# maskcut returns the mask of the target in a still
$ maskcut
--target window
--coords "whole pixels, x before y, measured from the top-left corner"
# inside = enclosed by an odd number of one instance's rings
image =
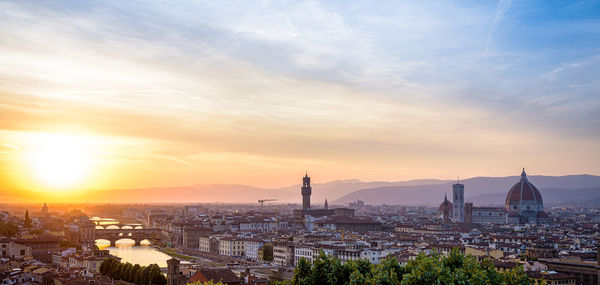
[[[20,255],[23,256],[25,255],[25,250],[23,249],[21,250],[20,251]]]

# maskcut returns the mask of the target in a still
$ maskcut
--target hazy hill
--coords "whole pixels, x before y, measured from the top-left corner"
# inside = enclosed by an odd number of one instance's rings
[[[413,205],[436,205],[442,202],[445,193],[449,194],[449,200],[451,195],[453,181],[439,185],[397,186],[388,186],[363,189],[348,194],[333,202],[339,204],[344,204],[359,199],[368,204],[390,204]],[[562,201],[566,201],[569,195],[566,191],[588,188],[584,191],[576,192],[582,196],[582,201],[600,198],[600,177],[589,175],[571,175],[567,176],[528,176],[529,180],[541,191],[545,201],[548,205]],[[465,194],[466,200],[472,200],[477,204],[490,204],[499,205],[503,204],[506,194],[512,185],[519,181],[520,177],[516,176],[509,177],[478,177],[462,180],[461,183],[465,185]],[[553,190],[548,191],[548,198],[544,194],[548,188]]]
[[[256,203],[258,199],[272,198],[277,199],[277,203],[301,203],[300,184],[275,189],[261,188],[244,185],[216,184],[200,185],[176,187],[133,189],[103,190],[88,191],[81,194],[82,201],[106,202],[177,202],[200,203]],[[433,184],[447,183],[449,181],[431,179],[394,182],[365,182],[354,180],[339,180],[323,183],[312,183],[313,190],[311,200],[314,205],[321,205],[327,197],[330,202],[356,190],[375,187],[408,185]]]
[[[70,201],[112,203],[142,203],[147,202],[158,203],[162,202],[175,203],[257,203],[257,199],[273,198],[278,199],[277,203],[301,203],[300,184],[273,189],[254,187],[245,185],[212,184],[175,187],[135,189],[93,190],[77,192],[64,197]],[[316,207],[321,206],[327,197],[330,205],[341,205],[360,199],[369,204],[432,205],[438,205],[443,199],[444,193],[451,194],[453,181],[429,179],[392,182],[377,181],[368,183],[353,179],[349,180],[339,180],[323,183],[313,183],[312,204]],[[587,202],[596,200],[600,201],[600,177],[588,175],[556,176],[528,176],[531,182],[535,184],[541,192],[547,205],[563,202]],[[478,177],[461,180],[465,187],[466,200],[474,201],[476,205],[502,205],[509,188],[520,179],[516,176],[510,177]],[[0,202],[51,201],[53,197],[41,197],[27,191],[4,193],[0,192]],[[61,197],[54,197],[60,201]]]
[[[571,189],[547,188],[539,189],[544,200],[545,205],[552,206],[552,205],[577,204],[600,203],[600,187],[593,187],[595,188]],[[506,193],[494,193],[492,194],[486,194],[469,197],[467,199],[477,205],[501,205],[505,201]]]

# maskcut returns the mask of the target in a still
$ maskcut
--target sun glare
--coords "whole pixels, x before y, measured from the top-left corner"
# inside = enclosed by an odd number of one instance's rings
[[[79,184],[90,174],[93,160],[91,149],[85,139],[71,135],[48,134],[42,136],[36,143],[28,156],[28,161],[32,171],[36,178],[44,185],[55,188],[65,188]]]

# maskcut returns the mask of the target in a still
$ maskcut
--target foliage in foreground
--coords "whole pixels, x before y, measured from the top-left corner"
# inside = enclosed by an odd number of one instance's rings
[[[167,283],[166,277],[161,273],[160,268],[157,264],[152,264],[148,266],[141,266],[138,264],[132,265],[130,262],[122,263],[118,260],[113,258],[107,258],[101,264],[100,269],[100,273],[110,277],[115,280],[120,280],[141,285],[145,285],[149,284],[154,285],[163,285]]]
[[[489,260],[479,261],[474,256],[464,256],[458,250],[454,250],[446,257],[436,253],[430,255],[420,254],[413,260],[408,261],[406,265],[402,265],[394,258],[387,258],[377,265],[372,265],[366,260],[350,261],[342,264],[339,259],[326,256],[323,252],[312,264],[301,258],[294,272],[293,280],[276,283],[284,285],[303,285],[326,284],[339,285],[346,284],[385,285],[400,284],[404,285],[429,284],[468,284],[517,285],[534,284],[521,268],[505,272],[499,272],[494,269],[493,263]]]

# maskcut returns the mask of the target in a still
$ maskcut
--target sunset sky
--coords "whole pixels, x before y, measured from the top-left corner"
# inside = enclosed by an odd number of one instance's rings
[[[600,1],[283,1],[152,1],[119,1],[0,1],[0,189],[57,190],[135,188],[220,183],[275,187],[298,183],[305,170],[318,182],[349,178],[392,181],[412,179],[518,175],[524,166],[534,175],[600,174]]]

